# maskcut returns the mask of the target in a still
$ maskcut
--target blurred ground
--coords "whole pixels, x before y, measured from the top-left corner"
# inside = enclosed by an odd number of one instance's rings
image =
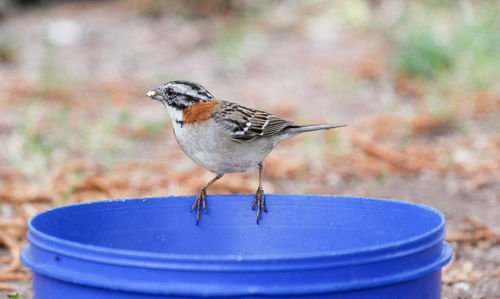
[[[500,298],[500,60],[500,7],[497,1],[443,1],[436,5],[423,1],[275,1],[254,3],[249,1],[123,1],[109,2],[77,2],[30,6],[0,5],[0,183],[0,242],[6,249],[0,251],[0,296],[19,291],[22,298],[31,298],[28,271],[18,263],[19,249],[27,243],[24,237],[27,219],[39,211],[58,205],[110,198],[195,193],[212,176],[186,158],[176,144],[166,112],[144,95],[147,90],[173,79],[186,79],[200,82],[217,97],[260,108],[300,122],[350,123],[349,127],[332,131],[307,134],[283,143],[266,160],[264,189],[270,193],[323,193],[391,198],[424,203],[440,209],[447,217],[447,237],[455,249],[454,259],[443,271],[443,298]],[[211,193],[253,193],[257,185],[256,173],[227,175],[211,189]]]

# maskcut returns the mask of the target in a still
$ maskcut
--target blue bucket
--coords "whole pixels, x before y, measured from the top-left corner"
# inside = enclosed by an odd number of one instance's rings
[[[242,297],[247,298],[273,296],[315,298],[440,298],[441,280],[441,269],[451,258],[453,248],[444,240],[444,217],[439,211],[423,205],[399,201],[365,198],[311,195],[269,195],[265,196],[269,213],[265,213],[258,226],[255,222],[255,212],[250,209],[253,195],[215,195],[207,197],[208,215],[202,214],[199,226],[195,226],[195,216],[189,213],[194,196],[180,196],[101,201],[59,207],[41,213],[31,219],[27,235],[30,243],[22,250],[22,262],[33,270],[33,290],[35,298],[106,298]]]

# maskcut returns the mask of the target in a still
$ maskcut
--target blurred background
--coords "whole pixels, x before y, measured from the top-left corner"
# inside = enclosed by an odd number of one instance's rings
[[[443,298],[500,298],[500,1],[418,1],[384,0],[246,1],[216,0],[159,1],[147,0],[91,1],[0,0],[0,249],[0,296],[31,298],[28,270],[19,264],[19,249],[25,245],[26,221],[37,212],[58,205],[111,198],[195,194],[213,175],[186,158],[176,143],[168,115],[161,105],[144,97],[147,91],[173,79],[198,81],[219,99],[234,101],[304,123],[328,122],[350,124],[347,128],[306,134],[284,142],[266,159],[264,190],[269,193],[318,193],[391,198],[428,204],[443,211],[447,218],[447,239],[454,245],[455,257],[443,274]],[[257,173],[227,175],[210,189],[209,193],[254,193],[258,184]]]

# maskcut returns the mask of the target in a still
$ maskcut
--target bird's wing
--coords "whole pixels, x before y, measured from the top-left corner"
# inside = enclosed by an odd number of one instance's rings
[[[219,109],[215,112],[213,116],[216,122],[226,130],[233,140],[243,142],[250,141],[259,138],[276,134],[288,127],[298,125],[293,122],[282,119],[276,116],[263,111],[248,108],[232,102],[222,101],[222,104]]]

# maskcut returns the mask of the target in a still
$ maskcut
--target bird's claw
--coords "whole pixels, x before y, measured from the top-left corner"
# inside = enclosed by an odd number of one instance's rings
[[[260,214],[261,216],[261,210],[267,213],[267,210],[265,206],[265,197],[263,189],[260,187],[259,187],[256,193],[253,201],[251,207],[253,211],[255,208],[256,203],[257,205],[257,216],[256,223],[259,224]]]
[[[206,199],[206,190],[202,189],[198,194],[194,203],[193,203],[191,211],[192,211],[196,208],[197,209],[196,214],[196,225],[200,224],[199,223],[200,215],[200,209],[202,205],[203,207],[203,208],[206,214],[207,214],[206,202],[205,197]]]

